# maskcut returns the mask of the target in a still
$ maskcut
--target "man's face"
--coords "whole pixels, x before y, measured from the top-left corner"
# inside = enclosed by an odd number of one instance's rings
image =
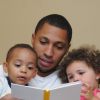
[[[69,46],[67,36],[66,30],[53,26],[47,23],[45,23],[41,29],[36,33],[33,34],[32,41],[33,46],[35,49],[38,55],[38,63],[39,71],[43,72],[47,72],[52,70],[53,72],[53,68],[54,70],[66,52],[67,50],[68,52]]]

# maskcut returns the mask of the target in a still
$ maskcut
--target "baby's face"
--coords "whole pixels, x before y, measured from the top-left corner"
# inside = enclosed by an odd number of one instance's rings
[[[98,85],[98,83],[96,79],[98,76],[94,71],[92,68],[93,67],[88,66],[84,61],[75,61],[69,65],[66,70],[66,74],[67,72],[69,82],[81,81],[83,83],[82,88],[83,91],[85,91],[86,87],[87,89],[86,85],[83,84],[88,84],[90,88],[91,87],[93,89],[97,87]]]
[[[11,55],[10,58],[6,64],[6,67],[8,74],[9,77],[12,82],[15,83],[23,85],[27,84],[30,80],[32,78],[36,75],[36,54],[31,51],[31,50],[24,48],[16,48]]]

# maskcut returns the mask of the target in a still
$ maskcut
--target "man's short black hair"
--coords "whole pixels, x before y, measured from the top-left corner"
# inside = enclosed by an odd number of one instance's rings
[[[52,14],[48,15],[42,18],[38,23],[35,30],[35,35],[39,29],[41,29],[44,24],[47,23],[49,24],[60,28],[66,30],[66,32],[68,35],[68,42],[70,43],[72,36],[72,29],[70,24],[64,16],[57,14]]]

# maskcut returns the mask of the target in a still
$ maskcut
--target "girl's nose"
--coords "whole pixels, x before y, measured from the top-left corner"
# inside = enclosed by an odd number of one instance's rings
[[[79,81],[80,81],[80,76],[79,75],[75,75],[74,78],[74,82]]]

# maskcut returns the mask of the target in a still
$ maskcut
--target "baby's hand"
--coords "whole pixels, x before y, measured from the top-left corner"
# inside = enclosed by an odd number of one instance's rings
[[[0,99],[1,100],[20,100],[22,99],[15,98],[11,96],[13,95],[9,94],[5,96]]]

